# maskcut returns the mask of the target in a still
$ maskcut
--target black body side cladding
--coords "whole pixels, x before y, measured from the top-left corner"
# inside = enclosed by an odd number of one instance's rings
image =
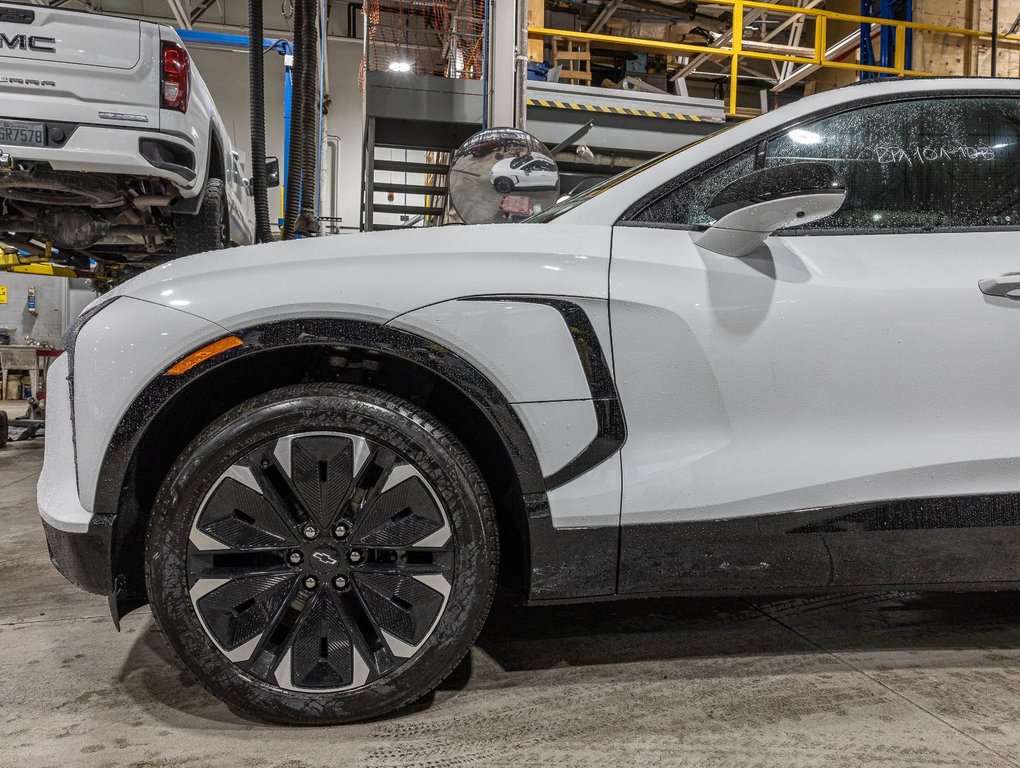
[[[531,553],[531,584],[528,598],[530,602],[556,601],[616,595],[618,529],[613,527],[553,529],[548,499],[544,493],[525,497]]]
[[[932,589],[944,585],[1006,584],[1020,580],[1020,560],[1015,554],[1020,546],[1020,493],[908,499],[767,514],[709,521],[682,521],[621,527],[620,595],[656,593],[761,593],[791,591],[823,591],[829,588],[924,585]]]

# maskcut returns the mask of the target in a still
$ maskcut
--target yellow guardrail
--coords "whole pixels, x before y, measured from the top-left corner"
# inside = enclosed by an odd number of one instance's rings
[[[529,27],[528,36],[534,38],[555,37],[573,41],[595,43],[603,47],[679,55],[704,55],[730,58],[731,83],[737,83],[739,59],[754,59],[812,65],[824,68],[863,71],[898,76],[932,76],[940,73],[905,69],[907,30],[961,36],[981,40],[992,40],[991,32],[856,15],[814,8],[805,8],[751,0],[695,0],[716,5],[728,5],[733,7],[733,37],[729,47],[721,47],[653,40],[539,27]],[[814,54],[810,57],[793,54],[744,49],[743,22],[745,8],[812,17],[815,22]],[[896,52],[894,66],[869,65],[826,58],[828,21],[837,21],[893,27],[895,31]],[[737,115],[737,88],[731,86],[729,94],[728,115]],[[1000,35],[999,43],[1020,44],[1020,35]]]

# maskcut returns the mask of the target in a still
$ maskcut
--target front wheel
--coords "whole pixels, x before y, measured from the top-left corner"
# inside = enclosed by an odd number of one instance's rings
[[[255,397],[219,419],[197,437],[172,468],[158,495],[146,541],[148,588],[154,614],[177,654],[213,693],[236,708],[262,720],[293,724],[330,724],[370,718],[401,708],[433,690],[467,653],[489,609],[496,580],[498,546],[494,514],[486,486],[470,456],[448,430],[428,414],[397,398],[356,386],[307,383]]]
[[[514,183],[510,178],[501,176],[496,178],[493,182],[493,185],[497,192],[504,194],[511,192],[514,188]]]

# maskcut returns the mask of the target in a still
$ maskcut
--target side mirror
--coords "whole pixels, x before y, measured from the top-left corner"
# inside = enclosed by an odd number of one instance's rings
[[[831,165],[821,162],[806,162],[768,168],[741,177],[724,188],[712,199],[706,210],[717,222],[697,238],[696,242],[699,247],[728,256],[741,257],[750,254],[773,232],[790,226],[808,223],[836,213],[844,204],[846,197],[845,184]]]
[[[265,166],[265,171],[267,182],[267,187],[272,188],[280,186],[280,172],[279,159],[272,157],[267,159]]]

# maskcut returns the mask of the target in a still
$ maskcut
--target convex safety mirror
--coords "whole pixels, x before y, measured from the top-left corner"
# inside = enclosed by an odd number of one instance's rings
[[[846,189],[843,180],[830,164],[819,162],[806,162],[766,168],[741,177],[718,192],[705,209],[716,222],[696,239],[698,246],[717,253],[734,257],[747,256],[775,231],[812,222],[836,213],[845,203]]]
[[[555,204],[560,195],[560,179],[557,165],[545,144],[532,135],[518,129],[493,128],[472,135],[452,156],[449,177],[450,202],[462,222],[469,224],[486,223],[503,223],[520,221]]]

